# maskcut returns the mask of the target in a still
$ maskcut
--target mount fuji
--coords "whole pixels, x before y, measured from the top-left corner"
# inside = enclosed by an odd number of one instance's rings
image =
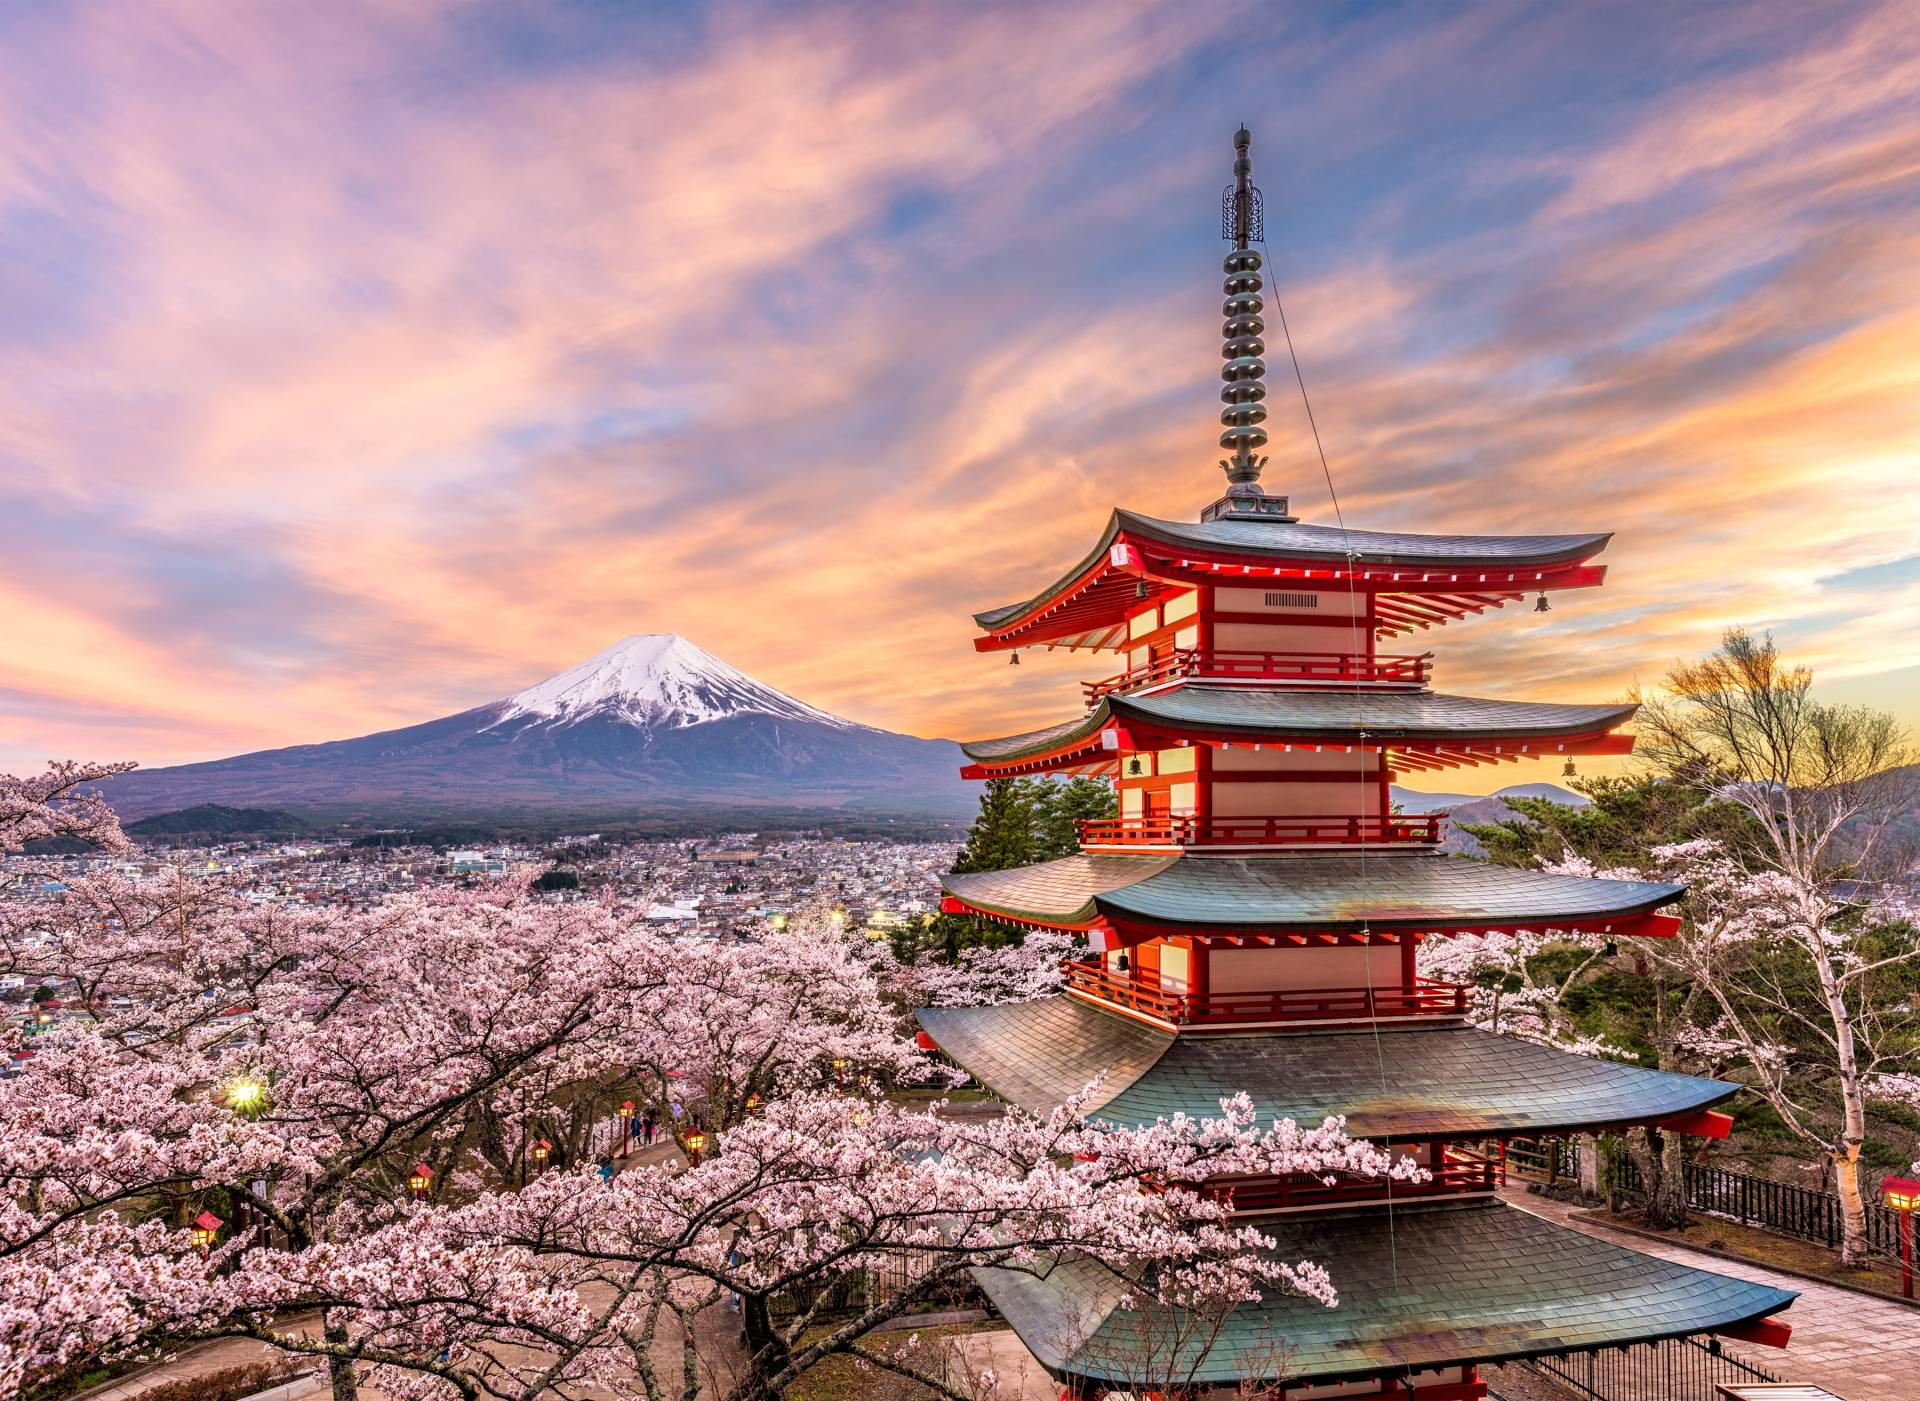
[[[962,758],[954,743],[905,736],[849,721],[767,686],[674,634],[631,636],[580,664],[500,700],[422,724],[362,737],[247,754],[205,763],[136,771],[106,784],[106,796],[127,820],[205,803],[278,809],[339,820],[494,817],[516,812],[642,815],[696,807],[822,808],[925,813],[963,812],[973,796],[957,775]]]

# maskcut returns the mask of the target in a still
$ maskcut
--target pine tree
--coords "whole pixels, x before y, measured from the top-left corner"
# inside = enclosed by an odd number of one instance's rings
[[[1048,780],[1035,780],[1034,829],[1035,860],[1054,860],[1076,854],[1080,848],[1077,824],[1081,821],[1114,817],[1117,811],[1117,799],[1114,789],[1104,781],[1076,776],[1063,784]]]
[[[980,809],[952,869],[955,874],[1010,869],[1030,864],[1035,858],[1034,797],[1030,781],[1018,778],[988,779],[980,800]]]

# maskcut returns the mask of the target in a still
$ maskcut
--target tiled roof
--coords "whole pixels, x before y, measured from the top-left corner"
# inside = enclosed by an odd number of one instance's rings
[[[1170,543],[1280,558],[1314,558],[1343,564],[1349,551],[1357,555],[1361,566],[1387,564],[1444,566],[1483,561],[1503,566],[1558,564],[1586,558],[1604,549],[1612,534],[1497,536],[1405,533],[1253,520],[1198,522],[1169,521],[1121,509],[1113,513],[1116,527]]]
[[[1040,1113],[1051,1111],[1101,1078],[1094,1102],[1103,1104],[1147,1073],[1178,1038],[1061,995],[1029,1002],[996,1006],[922,1009],[917,1018],[941,1049],[1001,1097]]]
[[[1643,1254],[1552,1224],[1495,1200],[1286,1216],[1261,1222],[1280,1259],[1317,1261],[1328,1267],[1340,1297],[1335,1309],[1299,1297],[1273,1297],[1236,1309],[1208,1349],[1204,1329],[1182,1329],[1155,1321],[1159,1306],[1148,1305],[1143,1316],[1117,1308],[1124,1286],[1105,1266],[1080,1258],[1058,1262],[1040,1276],[1006,1270],[977,1270],[980,1283],[1029,1349],[1052,1372],[1143,1389],[1170,1373],[1169,1358],[1158,1359],[1152,1376],[1141,1374],[1140,1353],[1182,1346],[1193,1350],[1173,1363],[1194,1366],[1195,1382],[1233,1384],[1246,1372],[1265,1373],[1282,1341],[1296,1384],[1412,1369],[1514,1359],[1690,1335],[1760,1319],[1789,1305],[1797,1295]]]
[[[1345,692],[1278,689],[1233,689],[1199,684],[1135,697],[1113,695],[1076,720],[1002,738],[963,743],[962,750],[974,760],[1004,760],[1049,750],[1064,742],[1097,733],[1110,719],[1143,721],[1173,728],[1278,740],[1352,740],[1364,736],[1371,740],[1484,740],[1586,735],[1625,723],[1638,708],[1632,704],[1574,705],[1476,698],[1421,692]]]
[[[942,877],[948,892],[988,911],[1048,923],[1077,924],[1104,914],[1170,923],[1302,930],[1351,927],[1362,922],[1382,928],[1607,918],[1644,913],[1680,898],[1683,886],[1556,875],[1426,852],[1364,855],[1301,854],[1247,857],[1187,856],[1157,858],[1081,855],[1022,868]]]
[[[976,623],[988,629],[1025,612],[1055,594],[1104,555],[1122,530],[1177,547],[1184,545],[1203,551],[1226,551],[1254,559],[1329,562],[1345,567],[1350,550],[1359,566],[1394,565],[1444,567],[1483,563],[1503,568],[1568,563],[1588,558],[1605,548],[1611,534],[1508,536],[1426,535],[1264,521],[1174,522],[1117,509],[1112,513],[1098,543],[1087,556],[1034,598],[974,615]]]
[[[1732,1084],[1585,1057],[1465,1027],[1398,1027],[1373,1031],[1283,1031],[1175,1037],[1066,996],[1019,1004],[922,1011],[920,1021],[942,1050],[999,1095],[1036,1112],[1049,1111],[1102,1076],[1090,1112],[1100,1119],[1131,1126],[1174,1115],[1218,1116],[1221,1098],[1245,1091],[1264,1121],[1288,1118],[1305,1125],[1344,1115],[1354,1136],[1377,1139],[1553,1133],[1654,1121],[1712,1106],[1738,1092]]]

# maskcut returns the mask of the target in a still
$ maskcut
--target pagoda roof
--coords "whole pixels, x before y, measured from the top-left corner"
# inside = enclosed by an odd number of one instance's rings
[[[1140,577],[1173,585],[1223,582],[1219,571],[1256,568],[1264,579],[1284,577],[1296,584],[1368,590],[1460,600],[1468,612],[1499,605],[1489,594],[1517,597],[1516,589],[1581,587],[1600,583],[1604,570],[1578,566],[1606,548],[1611,533],[1513,536],[1435,535],[1346,529],[1270,519],[1175,522],[1116,508],[1096,544],[1083,559],[1033,597],[973,615],[989,646],[1051,641],[1102,647],[1114,602]],[[1038,618],[1078,600],[1073,616],[1034,630]]]
[[[1638,708],[1632,704],[1575,705],[1491,699],[1407,691],[1319,691],[1187,685],[1140,695],[1110,694],[1077,719],[1007,737],[962,743],[962,751],[977,763],[996,766],[1044,761],[1072,762],[1113,753],[1099,737],[1111,726],[1122,726],[1133,741],[1117,748],[1171,747],[1183,739],[1230,738],[1276,742],[1390,745],[1472,746],[1485,741],[1575,740],[1601,736],[1630,719]]]
[[[1505,867],[1439,854],[1323,854],[1317,852],[1251,856],[1181,855],[1159,856],[1077,855],[1021,868],[943,876],[944,890],[976,912],[1049,927],[1088,928],[1115,919],[1155,925],[1260,930],[1414,930],[1584,926],[1648,913],[1683,896],[1683,885],[1592,878]]]
[[[1567,1133],[1665,1121],[1719,1104],[1737,1093],[1737,1085],[1591,1058],[1458,1025],[1350,1030],[1267,1031],[1197,1036],[1172,1034],[1066,995],[1017,1004],[922,1010],[917,1017],[940,1049],[1000,1096],[1034,1112],[1048,1112],[1100,1079],[1088,1116],[1129,1128],[1181,1114],[1200,1119],[1219,1116],[1221,1100],[1244,1090],[1264,1124],[1287,1118],[1305,1126],[1343,1115],[1353,1136],[1379,1141]]]
[[[1295,1384],[1551,1355],[1732,1329],[1767,1317],[1790,1305],[1797,1294],[1650,1256],[1554,1224],[1494,1199],[1398,1205],[1393,1209],[1302,1213],[1261,1222],[1279,1260],[1322,1262],[1340,1294],[1334,1309],[1304,1297],[1274,1296],[1236,1308],[1219,1331],[1154,1324],[1158,1303],[1144,1304],[1145,1318],[1119,1307],[1130,1283],[1091,1258],[1069,1257],[1032,1272],[983,1268],[975,1276],[1022,1341],[1049,1372],[1124,1385],[1141,1380],[1127,1363],[1146,1349],[1192,1348],[1184,1359],[1156,1355],[1150,1365],[1156,1375],[1187,1375],[1197,1384],[1231,1384],[1276,1364],[1275,1346],[1285,1343],[1287,1369]]]

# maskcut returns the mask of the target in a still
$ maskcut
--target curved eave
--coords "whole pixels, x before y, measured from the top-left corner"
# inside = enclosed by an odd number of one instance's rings
[[[1126,614],[1137,606],[1142,583],[1151,596],[1174,589],[1232,582],[1235,577],[1375,594],[1379,631],[1394,636],[1515,601],[1526,591],[1595,587],[1604,581],[1604,568],[1585,564],[1608,545],[1610,534],[1525,537],[1426,536],[1271,523],[1219,522],[1191,525],[1115,510],[1093,550],[1035,597],[975,614],[980,651],[1039,644],[1102,648],[1122,642]]]
[[[1662,938],[1674,932],[1674,920],[1654,913],[1685,895],[1684,885],[1577,877],[1495,866],[1438,855],[1307,854],[1236,857],[1202,855],[1155,857],[1080,855],[1013,870],[946,875],[942,885],[950,908],[1036,927],[1111,931],[1100,941],[1112,947],[1162,935],[1267,936],[1305,941],[1325,936],[1423,934],[1497,930],[1575,931]]]
[[[1148,1304],[1149,1322],[1120,1307],[1130,1288],[1110,1271],[1085,1257],[1067,1257],[1038,1272],[983,1268],[974,1274],[1028,1349],[1053,1375],[1123,1385],[1139,1373],[1127,1360],[1148,1339],[1194,1337],[1192,1358],[1154,1358],[1154,1366],[1201,1385],[1233,1384],[1273,1364],[1272,1339],[1285,1338],[1291,1385],[1316,1384],[1580,1352],[1703,1334],[1741,1334],[1792,1304],[1797,1294],[1638,1252],[1549,1222],[1502,1202],[1408,1204],[1393,1211],[1307,1212],[1261,1223],[1279,1259],[1325,1261],[1341,1294],[1337,1309],[1298,1296],[1273,1296],[1235,1310],[1217,1331],[1151,1321],[1165,1306]],[[1769,1329],[1784,1342],[1785,1325]]]
[[[1698,1132],[1703,1113],[1739,1093],[1735,1084],[1582,1056],[1465,1026],[1251,1031],[1218,1030],[1198,1037],[1155,1028],[1067,995],[1022,1003],[923,1010],[915,1015],[931,1041],[994,1093],[1035,1113],[1049,1113],[1099,1079],[1086,1112],[1099,1121],[1134,1128],[1182,1114],[1197,1121],[1219,1115],[1221,1100],[1245,1091],[1264,1125],[1286,1119],[1308,1125],[1339,1116],[1354,1137],[1380,1143],[1606,1131],[1646,1124]]]
[[[1637,705],[1575,707],[1475,702],[1473,698],[1431,697],[1425,699],[1496,706],[1484,722],[1397,724],[1388,712],[1318,718],[1298,712],[1310,697],[1296,693],[1211,691],[1206,688],[1186,688],[1135,701],[1123,696],[1106,697],[1079,719],[1012,736],[961,743],[962,753],[974,763],[961,770],[965,778],[987,778],[1098,764],[1126,751],[1198,745],[1284,749],[1304,745],[1329,745],[1354,750],[1432,753],[1447,761],[1431,766],[1452,767],[1461,762],[1489,762],[1565,754],[1630,753],[1633,739],[1611,733],[1634,716]],[[1250,703],[1244,714],[1221,709],[1181,714],[1176,701],[1188,694],[1210,696],[1214,705]],[[1345,706],[1360,704],[1345,694],[1320,697]],[[1393,704],[1402,698],[1365,701],[1368,705]],[[1275,713],[1260,715],[1260,706],[1271,707]]]

